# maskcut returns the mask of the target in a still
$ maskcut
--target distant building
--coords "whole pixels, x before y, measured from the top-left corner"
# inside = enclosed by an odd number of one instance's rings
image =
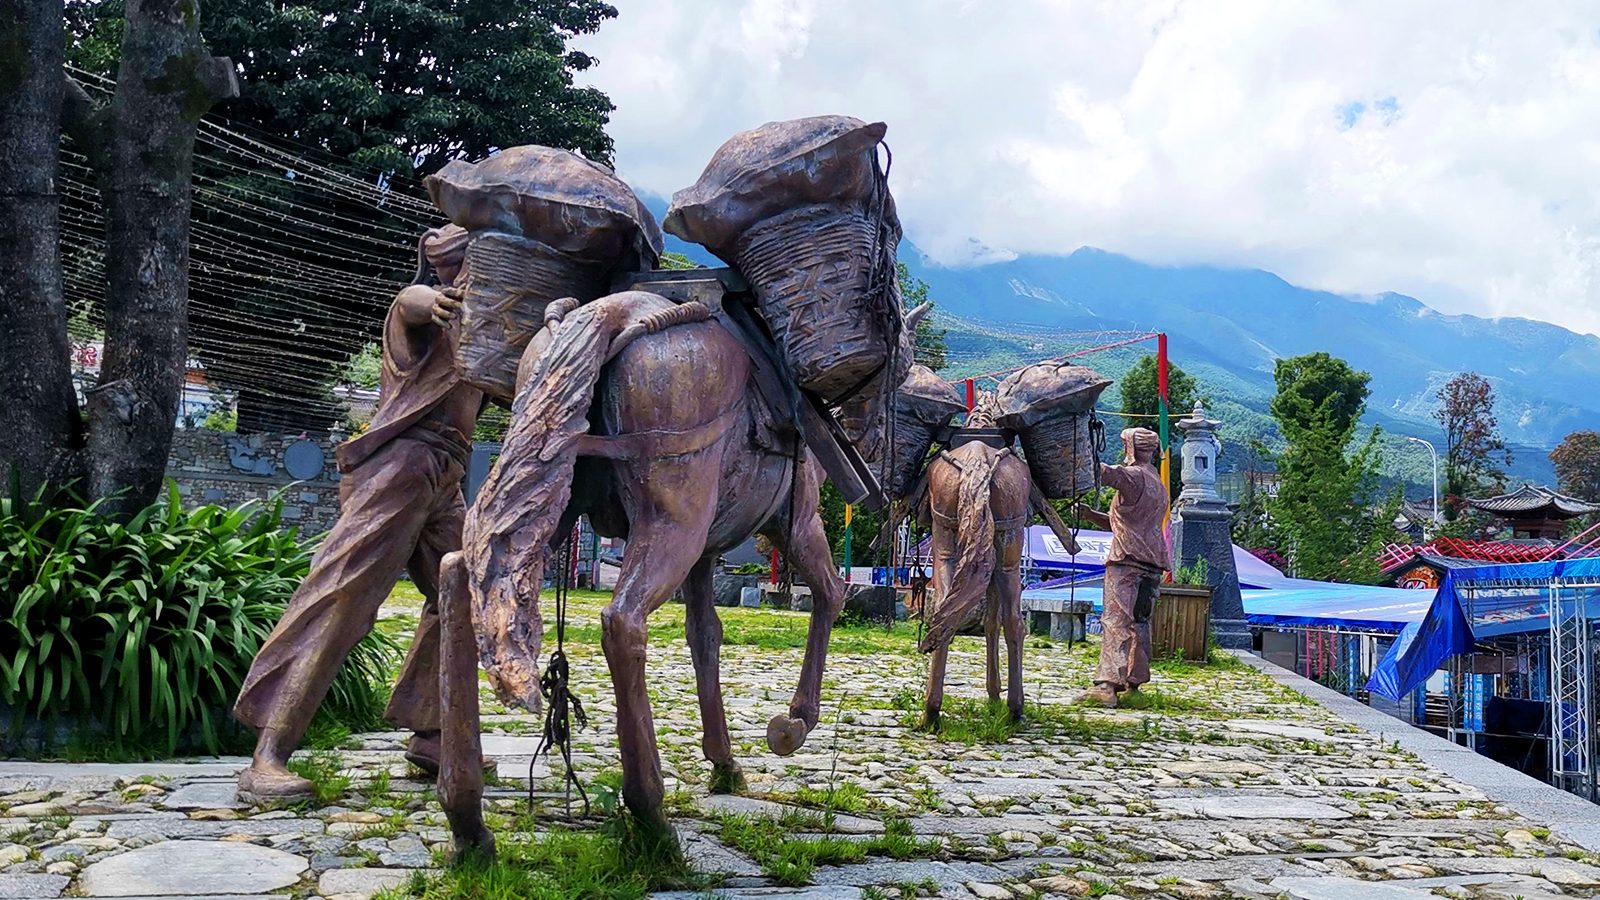
[[[1514,537],[1558,539],[1571,519],[1600,512],[1600,506],[1575,498],[1563,495],[1547,487],[1524,484],[1515,491],[1497,496],[1477,499],[1469,498],[1464,501],[1471,507],[1490,514],[1512,530]]]

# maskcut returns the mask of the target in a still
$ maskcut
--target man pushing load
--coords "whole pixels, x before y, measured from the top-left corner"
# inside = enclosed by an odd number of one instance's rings
[[[1159,585],[1166,570],[1170,569],[1170,553],[1162,529],[1168,510],[1168,492],[1155,465],[1160,452],[1160,436],[1146,428],[1126,428],[1122,434],[1126,463],[1116,466],[1099,463],[1101,482],[1117,491],[1107,515],[1078,504],[1076,510],[1078,516],[1112,532],[1112,544],[1106,559],[1101,653],[1094,686],[1079,698],[1110,708],[1118,706],[1120,692],[1133,692],[1149,681],[1150,619]]]

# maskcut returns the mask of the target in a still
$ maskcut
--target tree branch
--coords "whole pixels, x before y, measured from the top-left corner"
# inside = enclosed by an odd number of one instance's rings
[[[236,69],[228,56],[211,56],[203,59],[198,68],[197,75],[210,93],[213,103],[238,97],[240,93]]]
[[[110,119],[108,105],[96,103],[70,74],[63,70],[62,75],[64,86],[61,120],[61,129],[72,138],[80,151],[88,158],[91,168],[99,175],[107,175],[109,168]]]

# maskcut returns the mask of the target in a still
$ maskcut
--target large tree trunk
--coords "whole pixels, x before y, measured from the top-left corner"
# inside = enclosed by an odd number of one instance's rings
[[[0,215],[0,474],[8,478],[11,465],[18,470],[23,488],[30,494],[46,481],[58,485],[82,477],[82,424],[72,383],[59,245],[58,148],[62,99],[62,0],[0,0],[0,198],[5,203]]]
[[[90,490],[95,497],[108,498],[106,510],[123,515],[150,502],[160,489],[171,444],[187,361],[188,272],[192,158],[197,122],[217,99],[237,95],[231,62],[207,55],[201,43],[197,0],[130,0],[110,127],[110,151],[107,158],[106,350],[99,385],[88,393]]]

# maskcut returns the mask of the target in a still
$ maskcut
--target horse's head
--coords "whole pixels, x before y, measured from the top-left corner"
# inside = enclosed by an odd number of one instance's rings
[[[888,383],[885,377],[877,378],[838,404],[837,417],[847,437],[868,462],[875,464],[882,460],[890,404],[886,402],[891,394],[901,389],[912,371],[909,362],[913,361],[915,332],[917,325],[933,306],[929,301],[905,313],[893,355],[909,363],[892,366],[902,373],[895,379],[887,364],[883,371],[894,382]]]
[[[842,402],[900,384],[912,360],[898,285],[896,251],[902,231],[878,151],[886,126],[841,116],[825,116],[769,124],[734,136],[719,149],[696,184],[675,194],[664,224],[669,233],[701,244],[740,270],[756,295],[759,309],[781,347],[789,368],[799,385],[830,402]]]

